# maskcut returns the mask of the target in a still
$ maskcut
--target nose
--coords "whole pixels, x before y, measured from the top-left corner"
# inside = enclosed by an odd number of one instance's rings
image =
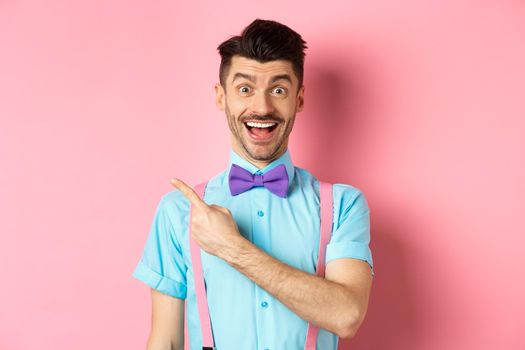
[[[274,109],[271,99],[267,94],[263,93],[255,93],[252,97],[252,111],[257,114],[263,116],[268,114],[273,113]]]

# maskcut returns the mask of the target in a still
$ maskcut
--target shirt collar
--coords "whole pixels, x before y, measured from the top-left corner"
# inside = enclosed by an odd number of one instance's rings
[[[227,170],[227,174],[226,179],[229,179],[229,174],[232,164],[240,166],[248,171],[253,175],[257,173],[258,174],[264,174],[275,167],[281,164],[284,164],[287,172],[289,181],[287,186],[291,187],[290,186],[294,178],[295,170],[288,147],[283,155],[266,165],[263,169],[256,168],[256,166],[248,161],[238,154],[232,149],[230,149],[230,158]]]

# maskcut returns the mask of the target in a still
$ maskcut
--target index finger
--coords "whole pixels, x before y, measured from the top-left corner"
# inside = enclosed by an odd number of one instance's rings
[[[185,183],[183,181],[176,178],[174,178],[169,181],[173,184],[173,185],[179,189],[183,194],[192,204],[201,209],[206,209],[207,205],[192,188]]]

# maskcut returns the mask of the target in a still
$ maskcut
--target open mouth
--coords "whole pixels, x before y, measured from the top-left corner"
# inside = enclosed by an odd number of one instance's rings
[[[247,130],[250,137],[255,140],[262,141],[268,140],[272,138],[279,123],[273,122],[249,122],[245,122],[244,124]]]

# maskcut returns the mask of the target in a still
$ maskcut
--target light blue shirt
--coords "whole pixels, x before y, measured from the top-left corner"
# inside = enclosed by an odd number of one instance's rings
[[[228,168],[209,180],[204,197],[206,203],[220,205],[230,210],[242,235],[248,240],[271,256],[295,268],[314,274],[317,260],[320,234],[319,199],[319,180],[306,170],[293,165],[289,150],[261,170],[231,150]],[[218,350],[258,349],[281,350],[304,349],[308,324],[270,294],[221,259],[202,251],[202,262],[215,344]],[[152,288],[177,298],[186,299],[186,313],[191,350],[202,350],[202,337],[194,287],[194,279],[188,240],[189,202],[179,190],[175,189],[163,195],[158,205],[142,256],[132,275]],[[326,263],[338,258],[354,258],[367,261],[374,276],[372,256],[369,246],[370,238],[369,207],[363,194],[359,189],[347,184],[333,184],[334,213],[331,239],[326,251]],[[280,164],[285,165],[289,178],[288,194],[286,198],[279,197],[264,187],[255,187],[236,196],[231,195],[228,183],[228,175],[232,164],[236,164],[255,174],[263,174]],[[338,336],[320,328],[316,348],[324,350],[337,349]]]

